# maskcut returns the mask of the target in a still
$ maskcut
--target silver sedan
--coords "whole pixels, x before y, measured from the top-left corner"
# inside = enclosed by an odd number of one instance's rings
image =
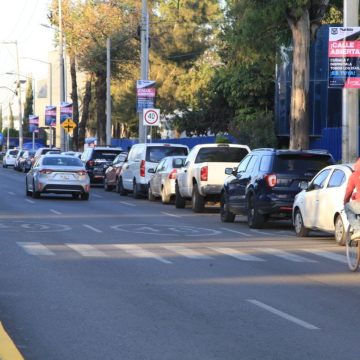
[[[151,179],[148,188],[148,199],[151,201],[155,200],[156,197],[161,197],[162,203],[169,203],[171,199],[175,194],[175,181],[177,173],[177,169],[183,167],[186,157],[187,156],[169,156],[161,160],[156,169],[149,169],[148,173],[152,173],[154,174]]]
[[[26,176],[26,195],[28,196],[32,195],[33,198],[39,198],[41,194],[45,193],[66,194],[70,194],[75,199],[80,196],[82,200],[89,200],[90,184],[90,180],[85,168],[81,160],[73,156],[56,154],[52,154],[50,155],[45,155],[38,158]]]

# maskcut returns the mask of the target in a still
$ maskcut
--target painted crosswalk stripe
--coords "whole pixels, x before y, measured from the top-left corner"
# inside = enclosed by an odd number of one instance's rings
[[[95,248],[94,246],[85,244],[73,244],[67,243],[69,244],[64,244],[79,254],[84,257],[107,257],[107,255],[103,252]]]
[[[202,254],[192,249],[181,246],[175,245],[171,245],[169,246],[163,246],[164,248],[168,250],[176,253],[185,257],[192,259],[212,259],[210,256]]]
[[[233,257],[239,260],[246,261],[264,261],[264,259],[248,254],[245,253],[231,248],[217,247],[207,247],[210,249],[216,252]]]
[[[260,249],[260,250],[269,254],[272,255],[282,258],[289,261],[296,262],[300,262],[315,263],[318,261],[310,259],[295,254],[289,253],[279,249],[263,248]]]
[[[303,249],[301,250],[321,257],[336,261],[342,263],[347,263],[347,260],[345,255],[342,255],[326,251],[319,249]]]
[[[250,234],[243,232],[235,230],[229,229],[222,227],[218,229],[225,231],[226,231],[237,234],[245,236],[251,236]]]
[[[22,247],[27,253],[31,255],[42,256],[52,256],[56,254],[44,245],[38,242],[18,242],[18,245]]]
[[[131,255],[141,258],[154,259],[167,264],[171,264],[172,262],[161,257],[154,253],[144,249],[140,246],[136,245],[122,244],[118,244],[114,245],[116,248],[126,252]]]

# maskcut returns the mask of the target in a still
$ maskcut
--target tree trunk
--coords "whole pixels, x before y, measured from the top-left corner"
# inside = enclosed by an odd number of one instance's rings
[[[97,135],[98,145],[102,146],[106,146],[106,75],[101,72],[96,74],[95,88],[96,100],[96,106],[97,128]]]
[[[73,105],[73,120],[77,126],[73,131],[73,146],[76,151],[78,151],[79,147],[78,135],[79,129],[79,106],[78,101],[77,82],[76,67],[76,63],[75,56],[71,56],[70,59],[70,69],[72,88],[71,93],[71,97]]]
[[[86,81],[85,88],[85,92],[83,102],[82,116],[79,125],[78,138],[79,150],[83,150],[84,148],[85,139],[87,122],[89,117],[89,109],[91,98],[91,81],[90,79]]]
[[[309,11],[305,10],[302,16],[296,19],[289,17],[287,19],[292,32],[294,52],[293,53],[292,78],[291,103],[290,124],[290,149],[309,149],[309,99],[308,95],[309,91],[310,59],[309,60],[310,40],[310,28]]]

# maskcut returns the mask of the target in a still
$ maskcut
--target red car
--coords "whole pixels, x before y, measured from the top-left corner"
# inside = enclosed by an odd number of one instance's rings
[[[118,182],[120,173],[123,165],[127,158],[128,154],[127,152],[121,152],[114,160],[112,164],[106,168],[105,172],[104,183],[104,190],[106,191],[110,191],[116,188],[116,192],[119,192],[119,184]]]

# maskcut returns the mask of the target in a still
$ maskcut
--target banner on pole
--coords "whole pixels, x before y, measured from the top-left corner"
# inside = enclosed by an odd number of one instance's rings
[[[141,112],[146,108],[154,108],[155,102],[156,92],[155,83],[157,82],[150,80],[137,80],[136,88],[137,90],[137,112]]]
[[[55,127],[56,125],[56,106],[46,106],[45,109],[45,125],[51,127]]]
[[[36,115],[29,115],[29,131],[33,133],[38,132],[39,124],[39,117]]]
[[[73,105],[72,103],[62,102],[60,108],[60,124],[62,124],[65,120],[70,119],[72,119],[73,115]]]

